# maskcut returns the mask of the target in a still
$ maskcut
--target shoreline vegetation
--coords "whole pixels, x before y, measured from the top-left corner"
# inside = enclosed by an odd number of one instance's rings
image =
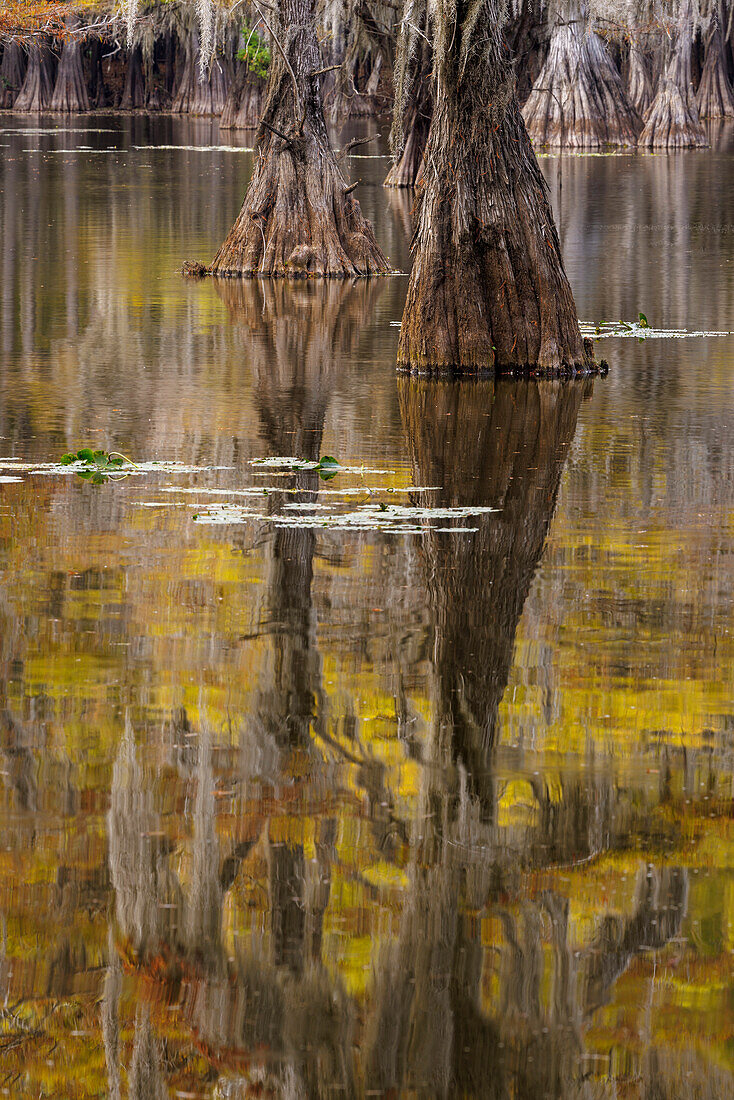
[[[107,0],[87,0],[74,4],[32,0],[5,4],[0,15],[0,109],[30,114],[109,111],[219,118],[222,129],[258,129],[263,108],[269,68],[278,51],[271,22],[256,0],[234,6],[212,3],[210,30],[202,28],[196,5],[169,0],[137,0],[134,20],[128,20],[126,5]],[[596,17],[594,6],[577,2],[539,7],[521,0],[508,13],[505,36],[525,125],[535,146],[579,149],[699,147],[707,143],[702,119],[734,117],[734,60],[729,12],[717,9],[705,21],[690,9],[641,28]],[[396,100],[404,105],[402,152],[385,182],[387,186],[408,187],[420,182],[422,159],[433,109],[430,87],[432,58],[427,36],[401,61],[399,5],[375,0],[373,4],[344,5],[338,19],[328,3],[317,5],[316,18],[321,64],[319,71],[325,118],[330,124],[391,115]]]

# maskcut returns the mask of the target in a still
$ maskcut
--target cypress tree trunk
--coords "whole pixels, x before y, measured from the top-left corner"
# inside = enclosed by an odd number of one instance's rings
[[[436,21],[433,88],[434,112],[425,157],[425,171],[414,240],[415,257],[401,329],[398,364],[421,370],[477,371],[488,368],[548,372],[592,367],[591,347],[582,342],[572,293],[561,259],[559,242],[544,182],[525,130],[515,92],[514,79],[502,39],[502,19],[495,0],[485,0],[479,9],[468,0],[455,0],[440,11]]]
[[[95,108],[103,108],[108,106],[102,66],[102,43],[96,38],[91,41],[91,72],[89,93],[91,105]]]
[[[704,66],[696,97],[698,111],[701,118],[725,118],[734,117],[734,92],[727,73],[724,36],[722,32],[721,12],[717,10],[712,17],[712,21],[706,45]]]
[[[200,71],[199,56],[198,51],[194,58],[194,94],[190,109],[191,114],[201,116],[217,116],[221,114],[226,104],[230,81],[229,73],[221,58],[216,57],[212,60],[208,75],[202,79]]]
[[[36,113],[49,109],[53,95],[55,59],[51,49],[46,45],[41,45],[33,43],[29,49],[28,60],[28,66],[23,84],[14,104],[14,110],[21,112]]]
[[[313,0],[281,0],[276,33],[288,63],[274,44],[265,108],[258,132],[254,172],[239,216],[211,266],[211,273],[228,276],[354,276],[388,272],[388,264],[339,167],[327,135],[322,104],[319,72],[321,65],[314,23]]]
[[[428,42],[422,41],[417,58],[411,61],[411,88],[402,129],[403,137],[397,160],[391,168],[384,182],[384,187],[413,187],[418,181],[430,126],[432,111],[431,85],[432,55]]]
[[[657,93],[649,111],[645,126],[639,138],[639,145],[645,147],[679,148],[684,147],[702,147],[708,144],[697,110],[692,87],[691,56],[693,41],[693,17],[689,3],[680,18],[680,27],[669,62],[660,80]]]
[[[79,40],[72,35],[80,22],[74,15],[67,17],[67,30],[71,33],[64,44],[58,68],[55,86],[50,110],[68,113],[82,112],[90,110],[90,102],[82,66],[81,46]]]
[[[197,32],[193,29],[187,41],[184,68],[172,109],[176,113],[185,113],[202,116],[219,116],[225,108],[230,84],[230,76],[221,58],[213,57],[207,76],[202,77],[200,67],[200,46]]]
[[[379,110],[379,103],[378,94],[380,83],[380,79],[384,56],[380,53],[374,57],[369,75],[364,84],[364,91],[360,92],[345,101],[348,107],[347,111],[336,117],[373,117]]]
[[[629,102],[640,117],[644,118],[653,100],[653,88],[643,51],[632,42],[629,52],[627,79],[627,94]]]
[[[220,120],[220,129],[245,129],[258,127],[263,105],[266,82],[250,71],[243,63],[238,70],[235,78],[230,87]]]
[[[142,50],[140,46],[135,46],[129,54],[124,89],[120,106],[121,110],[131,110],[142,109],[145,105],[146,95],[145,82],[142,61]]]
[[[13,40],[6,42],[0,69],[0,108],[5,109],[12,108],[23,84],[25,69],[25,60],[23,52],[17,41]]]
[[[618,72],[602,40],[590,29],[587,3],[574,1],[569,7],[567,16],[554,27],[547,59],[523,109],[523,115],[532,141],[537,145],[565,146],[586,149],[607,145],[634,146],[642,122],[628,101]]]

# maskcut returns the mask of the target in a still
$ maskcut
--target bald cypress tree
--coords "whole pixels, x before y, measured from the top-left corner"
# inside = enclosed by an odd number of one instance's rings
[[[288,275],[353,276],[388,272],[388,264],[335,156],[326,129],[321,90],[322,68],[315,26],[314,0],[279,0],[266,99],[256,139],[255,169],[240,214],[211,266],[212,273],[225,276]]]
[[[414,241],[414,262],[401,330],[398,357],[400,365],[421,370],[477,371],[484,369],[554,372],[591,367],[591,350],[582,340],[570,285],[564,269],[546,187],[520,113],[512,68],[502,35],[507,11],[501,0],[443,0],[432,9],[431,34],[434,58],[432,93],[434,108],[425,154]]]

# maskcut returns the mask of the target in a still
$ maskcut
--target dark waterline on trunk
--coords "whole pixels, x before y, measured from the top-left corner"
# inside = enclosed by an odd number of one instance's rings
[[[394,374],[407,280],[181,280],[181,255],[210,255],[226,233],[252,170],[251,137],[205,119],[2,115],[1,119],[0,458],[45,463],[85,444],[201,469],[144,474],[97,486],[66,476],[0,468],[0,903],[5,1036],[0,1061],[22,1096],[138,1094],[361,1096],[591,1097],[613,1088],[665,1099],[731,1095],[733,875],[730,858],[732,695],[734,337],[598,343],[614,370],[593,382],[497,381],[435,384]],[[570,283],[584,321],[632,320],[643,310],[656,329],[733,330],[734,130],[711,130],[712,150],[664,156],[541,157]],[[383,189],[388,151],[376,141],[347,163],[380,247],[403,272],[409,264],[410,204]],[[306,461],[333,454],[348,469],[334,477],[250,465],[253,459],[292,455]],[[223,526],[202,522],[224,503],[238,509]]]

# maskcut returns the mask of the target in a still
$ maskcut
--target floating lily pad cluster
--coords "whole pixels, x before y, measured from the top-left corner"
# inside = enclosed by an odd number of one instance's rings
[[[60,464],[65,466],[78,465],[83,467],[75,471],[79,477],[94,484],[101,484],[107,482],[112,474],[122,474],[121,468],[126,462],[125,456],[115,452],[107,452],[103,450],[93,450],[89,448],[82,448],[77,453],[69,452],[61,457]]]
[[[283,472],[302,471],[314,471],[318,472],[320,479],[326,481],[330,480],[341,472],[347,472],[349,468],[345,467],[333,456],[325,455],[317,461],[302,460],[295,458],[281,456],[250,460],[253,467],[265,467],[271,469],[276,469]]]
[[[678,339],[708,337],[729,336],[734,334],[727,331],[699,331],[676,329],[656,329],[651,326],[646,315],[640,311],[637,321],[630,322],[621,320],[617,321],[606,321],[597,324],[593,322],[580,322],[581,335],[595,340],[609,337],[620,338],[636,338],[639,342],[648,339]]]

